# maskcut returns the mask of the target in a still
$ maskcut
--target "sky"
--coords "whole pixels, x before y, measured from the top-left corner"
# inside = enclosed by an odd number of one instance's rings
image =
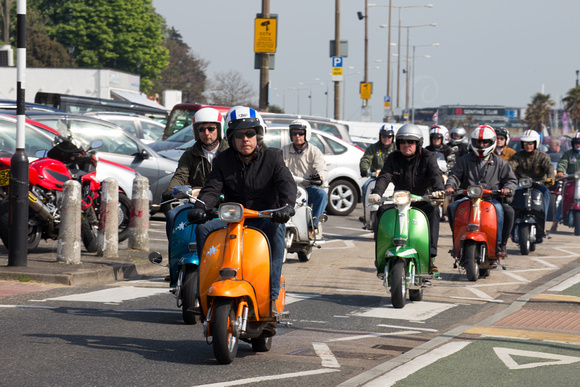
[[[409,73],[409,108],[434,107],[445,105],[494,105],[525,108],[536,93],[549,94],[558,108],[562,106],[561,100],[576,84],[580,67],[580,23],[577,19],[580,14],[580,2],[576,0],[541,1],[537,0],[440,0],[414,1],[392,0],[391,27],[391,106],[397,111],[406,108],[406,75],[402,73],[397,81],[398,68],[414,67]],[[334,85],[331,79],[332,63],[329,53],[329,42],[335,35],[335,0],[270,0],[270,13],[278,15],[277,48],[275,55],[275,69],[270,71],[270,104],[282,107],[286,112],[334,117]],[[156,11],[165,18],[167,24],[177,30],[195,54],[209,61],[207,74],[210,79],[219,73],[236,70],[255,88],[257,105],[260,70],[254,70],[254,17],[261,12],[262,0],[152,0]],[[357,12],[364,12],[365,0],[340,0],[340,40],[348,40],[348,56],[343,59],[344,80],[341,84],[340,99],[341,119],[361,121],[362,102],[359,92],[359,83],[364,80],[364,20],[358,20]],[[374,85],[369,105],[373,122],[381,122],[384,115],[384,100],[387,90],[387,67],[388,29],[379,27],[388,25],[388,0],[367,0],[377,5],[368,7],[368,81]],[[403,26],[399,45],[399,24]]]

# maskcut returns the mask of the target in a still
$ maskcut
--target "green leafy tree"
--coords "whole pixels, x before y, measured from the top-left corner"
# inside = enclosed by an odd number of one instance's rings
[[[60,43],[53,40],[48,37],[45,18],[35,9],[31,9],[27,11],[26,19],[27,31],[27,43],[26,58],[27,66],[32,67],[73,67],[73,62],[72,57],[64,46]]]
[[[569,118],[572,122],[575,131],[578,131],[580,126],[580,86],[576,86],[576,87],[569,90],[567,94],[563,99],[564,104],[564,108],[567,113]]]
[[[141,91],[149,92],[162,70],[168,65],[168,49],[162,45],[164,19],[154,11],[152,0],[28,0],[29,8],[38,10],[48,20],[46,25],[48,37],[60,43],[64,46],[75,45],[74,60],[78,67],[87,67],[108,68],[141,74]]]
[[[542,127],[550,123],[550,116],[552,111],[552,107],[556,103],[551,99],[549,94],[536,93],[532,98],[532,102],[528,104],[524,121],[528,128],[537,131],[538,133],[542,133]]]
[[[154,82],[152,90],[153,93],[161,94],[163,90],[182,90],[183,102],[190,102],[205,103],[206,101],[203,94],[206,88],[207,80],[205,71],[208,65],[208,61],[198,57],[182,39],[182,36],[173,27],[165,32],[166,37],[162,44],[167,48],[169,55],[169,65],[162,71],[158,80]]]

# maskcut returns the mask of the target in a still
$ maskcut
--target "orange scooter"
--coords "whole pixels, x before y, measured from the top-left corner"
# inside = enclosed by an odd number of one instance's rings
[[[485,189],[480,186],[471,186],[466,190],[457,190],[458,195],[464,194],[468,196],[469,200],[463,200],[456,206],[453,227],[453,247],[452,254],[455,259],[455,268],[459,266],[465,268],[468,281],[476,281],[480,277],[488,277],[490,269],[496,268],[502,258],[497,255],[498,223],[498,219],[495,205],[491,202],[483,199],[483,195],[499,195],[502,191]]]
[[[285,282],[282,275],[279,297],[276,301],[277,310],[283,312],[273,314],[271,308],[271,288],[270,273],[271,255],[268,240],[262,231],[244,225],[245,219],[256,218],[268,218],[279,209],[259,211],[247,209],[237,203],[222,203],[218,210],[218,215],[221,220],[227,223],[227,227],[212,232],[206,239],[200,260],[199,273],[199,298],[205,338],[212,338],[214,353],[219,363],[228,364],[234,360],[240,339],[251,343],[253,351],[260,352],[270,351],[272,343],[272,334],[266,329],[268,325],[280,323],[281,319],[289,316],[289,312],[284,312],[285,302]]]

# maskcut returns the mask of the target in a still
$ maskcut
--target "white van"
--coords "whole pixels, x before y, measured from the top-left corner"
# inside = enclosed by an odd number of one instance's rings
[[[368,142],[376,142],[379,138],[379,130],[384,123],[380,122],[368,122],[346,121],[339,121],[337,121],[348,127],[349,135],[359,141],[364,139]],[[416,125],[422,130],[424,139],[423,145],[424,147],[429,145],[429,127],[422,125]],[[391,126],[395,133],[404,124],[400,123],[388,123],[386,124]]]

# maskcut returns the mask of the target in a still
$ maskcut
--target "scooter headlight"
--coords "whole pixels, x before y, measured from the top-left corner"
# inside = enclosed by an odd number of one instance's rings
[[[483,188],[480,186],[470,186],[467,191],[467,193],[470,198],[475,198],[484,196],[483,195]]]
[[[237,222],[241,221],[243,217],[243,208],[241,204],[233,203],[224,203],[219,206],[218,213],[220,220],[230,223]]]
[[[407,191],[395,191],[393,195],[393,200],[394,204],[399,205],[405,205],[409,203],[410,201],[410,193]]]
[[[520,187],[523,188],[528,188],[532,186],[532,179],[528,177],[522,177],[524,178],[520,178],[519,183]]]
[[[578,180],[579,178],[580,180],[580,171],[578,171],[574,173],[574,178]]]

